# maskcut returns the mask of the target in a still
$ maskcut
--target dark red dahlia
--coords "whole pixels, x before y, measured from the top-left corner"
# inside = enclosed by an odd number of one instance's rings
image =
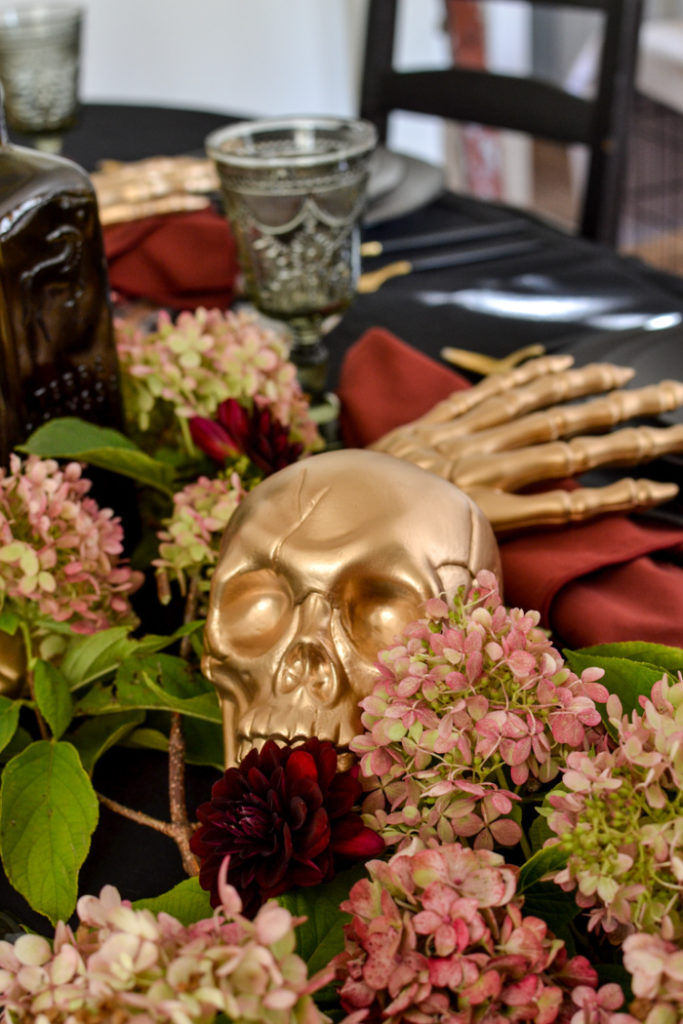
[[[192,437],[196,445],[207,455],[221,464],[241,454],[246,455],[266,476],[296,461],[303,451],[303,444],[290,441],[288,429],[273,417],[268,407],[259,408],[255,405],[250,413],[235,400],[231,398],[221,403],[218,407],[215,420],[197,416],[190,419],[189,424]]]
[[[200,885],[211,893],[211,906],[219,905],[217,886],[219,869],[226,855],[230,856],[227,880],[237,889],[243,901],[245,914],[252,917],[263,902],[296,886],[312,886],[332,878],[338,866],[379,855],[385,846],[379,834],[365,826],[353,807],[361,793],[361,785],[352,772],[337,772],[337,750],[331,742],[313,738],[294,746],[280,746],[270,739],[260,751],[252,750],[236,768],[227,769],[222,778],[213,785],[211,800],[201,805],[196,813],[201,824],[191,839],[191,848],[200,861]]]

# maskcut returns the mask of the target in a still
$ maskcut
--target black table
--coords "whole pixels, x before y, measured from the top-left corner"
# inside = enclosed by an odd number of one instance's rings
[[[654,270],[634,259],[621,257],[609,249],[568,236],[528,216],[520,235],[533,241],[535,247],[526,254],[463,266],[419,272],[387,282],[376,294],[361,296],[329,336],[333,379],[337,378],[345,350],[370,326],[380,325],[393,331],[405,341],[436,358],[447,343],[499,356],[534,341],[542,342],[550,352],[571,352],[579,364],[595,360],[608,360],[632,366],[638,371],[634,383],[640,385],[671,377],[683,378],[683,281]],[[130,159],[201,151],[205,134],[234,117],[228,114],[103,104],[85,105],[79,125],[65,139],[64,153],[91,171],[100,158]],[[81,873],[81,892],[96,892],[105,881],[118,885],[130,899],[165,891],[183,877],[179,856],[169,839],[120,819],[103,808],[92,850]],[[110,796],[158,816],[166,816],[166,758],[149,752],[112,750],[98,762],[95,784]],[[447,193],[426,208],[366,232],[372,239],[402,238],[429,230],[508,221],[512,212],[504,208]],[[3,881],[0,885],[0,904],[40,930],[46,926]],[[215,771],[190,771],[188,781],[190,810],[205,798]],[[663,479],[683,481],[680,457],[662,459],[659,474]],[[675,503],[661,514],[683,522],[683,511]],[[679,413],[666,418],[681,421]]]

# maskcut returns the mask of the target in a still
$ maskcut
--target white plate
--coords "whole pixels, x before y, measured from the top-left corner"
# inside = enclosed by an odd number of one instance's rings
[[[370,168],[367,189],[368,202],[372,203],[398,187],[406,172],[405,162],[400,154],[394,153],[379,145],[373,153],[370,159]]]
[[[443,169],[420,159],[404,154],[392,154],[402,166],[403,171],[398,182],[395,186],[373,198],[371,190],[368,194],[370,198],[363,217],[363,224],[368,227],[408,214],[430,203],[443,191],[445,182]]]

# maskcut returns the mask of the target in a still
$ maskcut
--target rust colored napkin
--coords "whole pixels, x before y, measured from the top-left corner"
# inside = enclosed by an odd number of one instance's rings
[[[575,647],[615,641],[638,640],[683,646],[683,530],[642,522],[622,514],[610,514],[567,528],[537,529],[500,542],[506,604],[540,611],[543,625],[551,629],[559,642]],[[343,365],[338,392],[342,403],[342,430],[346,445],[365,446],[396,426],[415,419],[454,390],[469,386],[462,377],[412,348],[381,328],[370,329],[349,351]]]
[[[145,299],[170,309],[226,308],[232,300],[238,268],[235,243],[228,223],[216,210],[208,209],[188,213],[170,214],[107,226],[103,233],[111,288],[128,298]]]

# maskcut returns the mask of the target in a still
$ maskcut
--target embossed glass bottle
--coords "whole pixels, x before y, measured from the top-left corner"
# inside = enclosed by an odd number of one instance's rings
[[[113,338],[106,265],[94,191],[86,172],[70,161],[9,143],[4,120],[0,115],[0,464],[6,464],[11,450],[45,420],[65,414],[116,426],[120,424],[120,411],[117,361]]]

